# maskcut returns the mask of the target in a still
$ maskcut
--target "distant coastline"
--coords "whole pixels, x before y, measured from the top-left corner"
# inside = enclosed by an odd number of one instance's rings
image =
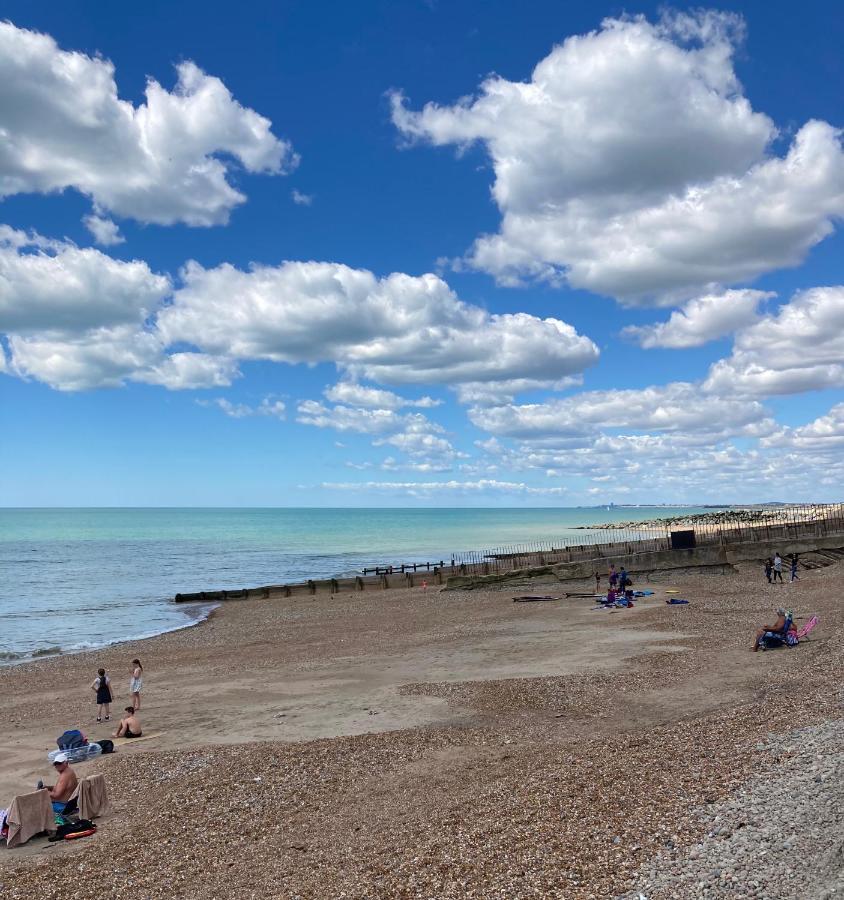
[[[696,513],[642,520],[593,524],[577,526],[580,530],[602,530],[632,528],[656,529],[683,526],[732,525],[779,523],[790,513],[798,516],[807,506],[784,503],[768,503],[718,507],[712,512]],[[813,512],[821,514],[836,504],[821,504],[813,506]],[[629,508],[661,508],[656,506],[637,505],[633,507],[616,505],[612,509]]]

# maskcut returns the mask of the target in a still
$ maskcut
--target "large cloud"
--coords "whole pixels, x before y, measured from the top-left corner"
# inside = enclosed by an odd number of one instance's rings
[[[291,363],[314,363],[331,359],[352,375],[391,385],[430,384],[467,385],[492,381],[502,389],[530,378],[532,385],[550,385],[595,363],[599,353],[594,343],[560,320],[521,313],[496,315],[460,301],[444,281],[431,274],[416,277],[397,273],[380,279],[368,271],[325,262],[288,262],[276,267],[255,267],[246,273],[227,264],[208,270],[193,262],[183,270],[183,286],[175,293],[173,304],[162,311],[157,326],[167,342],[188,342],[209,353],[243,359],[259,359]]]
[[[227,181],[231,158],[251,172],[279,174],[296,164],[289,144],[272,135],[270,121],[238,103],[219,79],[208,75],[191,62],[179,63],[176,88],[170,92],[150,78],[146,88],[146,102],[138,107],[119,98],[112,62],[60,49],[51,37],[0,22],[0,196],[28,192],[50,192],[73,188],[92,198],[97,209],[146,222],[169,224],[177,222],[204,226],[225,223],[231,210],[246,198]],[[118,241],[116,230],[100,215],[88,221],[98,240]]]
[[[496,315],[460,301],[446,283],[432,274],[415,277],[397,273],[380,279],[370,272],[332,263],[288,262],[276,267],[256,267],[246,273],[227,264],[208,270],[192,262],[183,269],[181,286],[174,291],[168,277],[153,273],[145,262],[116,260],[101,252],[0,226],[0,331],[9,334],[13,371],[67,390],[116,385],[127,379],[178,387],[223,386],[237,375],[237,360],[266,360],[289,364],[333,362],[350,378],[330,389],[331,399],[387,408],[437,405],[430,397],[406,401],[395,394],[355,383],[357,377],[388,384],[435,384],[477,389],[481,384],[505,391],[552,385],[576,375],[599,358],[596,345],[559,319],[542,319],[523,313]]]
[[[733,71],[732,58],[742,25],[735,16],[709,12],[669,17],[654,25],[640,17],[606,20],[599,31],[567,39],[538,64],[529,82],[512,82],[494,75],[482,83],[479,95],[446,107],[428,103],[419,113],[408,110],[400,93],[393,96],[393,121],[405,136],[439,145],[484,143],[496,174],[492,193],[503,217],[499,234],[479,237],[467,260],[471,266],[490,272],[507,284],[528,275],[560,281],[632,302],[671,302],[700,293],[702,286],[746,280],[775,268],[799,263],[810,247],[831,232],[833,219],[844,214],[844,159],[838,130],[813,120],[798,131],[785,158],[765,155],[776,131],[770,119],[752,110]]]
[[[844,286],[830,286],[811,289],[797,294],[774,313],[760,318],[753,325],[738,332],[731,356],[714,364],[705,383],[707,389],[717,392],[729,391],[760,396],[795,393],[811,390],[844,386]]]

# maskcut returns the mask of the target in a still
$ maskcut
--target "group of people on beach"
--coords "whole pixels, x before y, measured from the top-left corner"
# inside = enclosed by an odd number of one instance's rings
[[[608,574],[609,589],[618,594],[624,594],[628,588],[633,583],[623,565],[617,572],[614,564],[610,564]],[[597,571],[595,575],[596,583],[596,591],[600,593],[601,574]]]
[[[118,737],[141,737],[141,727],[138,715],[141,705],[141,692],[143,684],[143,667],[139,659],[132,659],[132,665],[130,683],[130,692],[132,699],[132,705],[124,708],[125,715],[121,718],[119,727],[113,736]],[[111,680],[104,668],[99,668],[97,676],[93,681],[90,687],[95,694],[95,701],[97,705],[96,723],[110,720],[110,705],[114,699]]]
[[[770,557],[765,560],[764,569],[768,583],[783,582],[782,570],[783,568],[783,559],[777,551],[773,558]],[[797,574],[798,558],[797,553],[792,553],[790,557],[790,581],[793,582],[800,579]]]
[[[40,780],[35,788],[47,790],[54,812],[61,814],[69,803],[78,785],[78,778],[70,764],[70,754],[63,752],[53,755],[53,767],[57,775],[55,784],[45,784]],[[133,659],[131,665],[130,692],[132,699],[132,705],[126,706],[118,727],[112,736],[118,738],[133,738],[142,736],[142,729],[138,713],[141,706],[141,692],[143,685],[143,667],[139,659]],[[95,702],[97,706],[97,723],[110,721],[110,706],[114,699],[111,679],[102,666],[90,686],[95,695]]]

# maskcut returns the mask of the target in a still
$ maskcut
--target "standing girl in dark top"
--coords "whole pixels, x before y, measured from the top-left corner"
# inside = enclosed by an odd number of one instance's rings
[[[105,669],[101,668],[98,671],[98,676],[94,680],[91,686],[96,695],[96,702],[98,706],[98,714],[96,720],[99,724],[102,720],[103,710],[105,713],[105,721],[109,721],[110,715],[110,705],[113,701],[110,680],[106,674]]]

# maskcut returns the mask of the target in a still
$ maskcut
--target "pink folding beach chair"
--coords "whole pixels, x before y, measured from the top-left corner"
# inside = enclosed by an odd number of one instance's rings
[[[797,633],[798,640],[806,639],[819,622],[819,619],[817,615],[813,615],[800,629]]]

